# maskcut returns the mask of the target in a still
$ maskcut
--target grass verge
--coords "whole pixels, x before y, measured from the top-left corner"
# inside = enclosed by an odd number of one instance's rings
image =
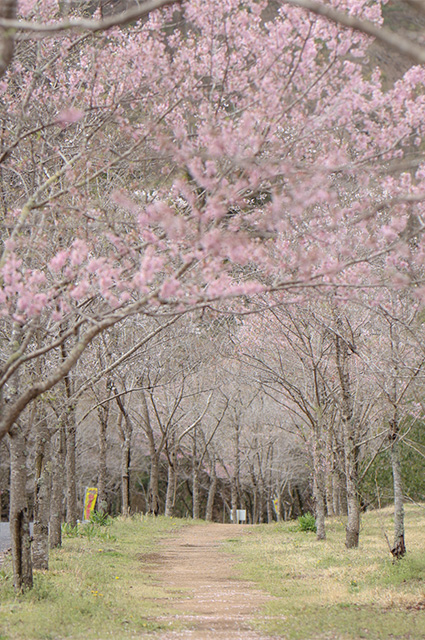
[[[166,593],[159,585],[152,574],[155,563],[154,554],[158,549],[158,541],[173,534],[188,522],[160,517],[141,520],[140,516],[128,519],[116,519],[107,528],[90,524],[84,535],[65,537],[63,547],[50,553],[50,571],[35,573],[33,590],[17,598],[13,591],[10,559],[5,562],[0,573],[0,640],[58,640],[68,638],[77,639],[104,640],[111,638],[118,640],[139,637],[143,634],[160,628],[154,618],[170,612],[173,596],[168,588]]]
[[[317,542],[314,533],[300,531],[296,523],[286,523],[253,527],[250,533],[236,542],[230,540],[227,546],[239,559],[238,569],[240,577],[252,581],[273,596],[256,621],[257,628],[278,637],[292,640],[315,639],[350,640],[354,638],[423,640],[425,636],[425,507],[419,506],[406,508],[406,537],[408,552],[404,558],[393,565],[383,531],[392,532],[392,517],[390,509],[365,514],[362,520],[362,528],[359,549],[347,550],[344,546],[344,523],[337,518],[327,521],[327,541]]]

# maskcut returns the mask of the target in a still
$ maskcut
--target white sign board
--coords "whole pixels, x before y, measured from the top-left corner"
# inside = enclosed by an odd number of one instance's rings
[[[236,523],[238,524],[242,523],[246,523],[246,510],[242,509],[237,509],[236,512]],[[233,513],[231,510],[230,515],[230,519],[233,523]]]

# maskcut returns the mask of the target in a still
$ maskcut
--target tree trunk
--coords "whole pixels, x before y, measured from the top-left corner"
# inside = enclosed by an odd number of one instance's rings
[[[237,491],[236,478],[232,476],[231,483],[231,504],[232,522],[233,524],[237,524]]]
[[[305,514],[304,513],[304,506],[301,494],[299,488],[297,484],[296,483],[294,487],[295,499],[295,504],[297,505],[298,513],[301,515]]]
[[[151,452],[151,459],[150,478],[148,494],[148,499],[149,513],[156,516],[159,512],[160,507],[159,494],[159,458],[156,452]]]
[[[172,517],[174,513],[174,509],[176,488],[176,480],[177,478],[175,466],[176,462],[176,456],[173,450],[169,455],[168,467],[167,472],[167,485],[165,505],[165,516]]]
[[[341,412],[343,432],[347,497],[347,506],[348,514],[346,530],[346,548],[358,548],[360,527],[360,507],[358,493],[358,462],[359,450],[356,442],[357,432],[353,408],[353,400],[350,387],[350,377],[348,368],[349,352],[347,341],[337,335],[335,340],[336,348],[336,361],[341,390]],[[338,317],[337,325],[340,335],[343,330],[342,321]]]
[[[240,478],[239,480],[240,472],[240,427],[237,421],[234,425],[234,473],[231,482],[231,504],[232,512],[233,524],[237,524],[237,510],[239,507],[238,502],[239,494],[238,490],[238,486],[240,486]]]
[[[337,498],[337,515],[348,516],[347,491],[345,472],[345,463],[338,466],[338,471],[335,486],[335,490]]]
[[[61,539],[64,502],[64,476],[65,454],[65,429],[63,423],[60,421],[58,429],[51,443],[52,459],[51,491],[50,494],[50,512],[49,535],[49,544],[50,548],[61,547]]]
[[[213,514],[214,502],[216,494],[217,488],[217,478],[215,464],[214,460],[211,465],[210,476],[210,482],[209,486],[205,517],[206,521],[213,521]]]
[[[390,436],[391,446],[390,450],[393,478],[394,500],[394,540],[391,552],[394,558],[400,558],[404,556],[406,552],[405,542],[403,486],[401,474],[401,465],[399,447],[399,431],[397,418],[393,419],[390,424]]]
[[[317,535],[317,540],[322,540],[326,539],[325,519],[326,508],[325,499],[325,482],[324,459],[320,431],[318,426],[313,435],[314,439],[313,446],[313,464],[314,470],[313,487],[313,491],[315,506],[315,511]]]
[[[160,452],[157,452],[156,448],[155,435],[151,424],[149,411],[145,393],[142,390],[141,395],[143,416],[144,428],[149,444],[150,464],[150,475],[148,493],[148,513],[152,515],[158,515],[160,506],[159,497],[159,458]]]
[[[267,511],[267,520],[268,524],[272,523],[274,521],[273,514],[272,501],[271,497],[267,491],[266,501]]]
[[[357,548],[359,543],[360,519],[360,507],[358,499],[356,483],[350,480],[351,481],[347,481],[347,507],[348,513],[346,531],[346,541],[345,543],[347,548]]]
[[[199,494],[199,468],[197,446],[197,429],[195,428],[192,434],[193,443],[192,454],[192,519],[199,519],[200,515]]]
[[[328,428],[328,432],[326,444],[326,467],[327,471],[325,481],[326,509],[327,515],[331,517],[337,515],[335,509],[336,507],[334,490],[336,466],[335,460],[335,456],[333,448],[333,430]]]
[[[106,454],[107,456],[107,430],[109,410],[109,403],[105,403],[107,405],[98,407],[99,425],[99,434],[98,441],[99,445],[98,468],[98,476],[97,480],[98,494],[98,510],[104,513],[108,513],[108,505],[106,491],[107,467]],[[110,394],[110,388],[109,390],[108,398]]]
[[[200,515],[200,510],[199,487],[199,472],[197,460],[193,460],[192,479],[192,515],[193,519],[199,519]]]
[[[4,29],[0,28],[0,78],[3,76],[12,60],[14,51],[14,30],[10,29]],[[0,18],[13,19],[16,17],[16,12],[17,0],[3,0],[0,3]]]
[[[315,476],[314,483],[314,490],[315,512],[316,524],[317,540],[326,540],[325,515],[325,503],[323,491],[320,485],[320,479]]]
[[[116,395],[115,399],[120,411],[118,422],[118,430],[121,441],[121,512],[124,517],[130,515],[130,469],[131,447],[131,442],[133,430],[132,422],[128,411],[115,385],[110,381],[108,388]]]
[[[77,525],[78,514],[77,507],[76,482],[76,426],[74,409],[70,407],[66,419],[65,436],[66,434],[66,457],[65,461],[66,471],[66,519],[67,523],[74,527]]]
[[[121,493],[122,505],[121,512],[124,517],[129,516],[130,512],[130,465],[131,449],[129,437],[125,437],[121,446]]]
[[[260,479],[258,483],[258,521],[261,525],[264,521],[265,498],[265,494],[263,478],[260,475]]]
[[[258,499],[257,480],[255,475],[255,471],[252,466],[250,469],[251,480],[252,492],[253,499],[252,500],[252,521],[255,525],[258,521]]]
[[[347,508],[346,543],[346,548],[353,548],[358,547],[359,542],[360,522],[360,506],[358,492],[358,448],[355,443],[352,425],[348,421],[344,424],[345,436],[345,456]]]
[[[269,524],[273,522],[273,511],[271,491],[272,481],[272,474],[271,470],[273,467],[273,445],[269,445],[267,453],[266,468],[265,476],[266,480],[266,499],[267,521]]]
[[[33,558],[33,568],[41,570],[47,570],[49,561],[49,515],[51,472],[50,437],[46,417],[42,408],[38,416],[38,421],[36,443],[35,478],[34,509],[33,540],[32,550]]]
[[[10,449],[10,509],[9,516],[12,550],[12,559],[15,591],[20,592],[32,588],[33,584],[31,549],[31,543],[28,502],[26,492],[27,473],[26,460],[26,440],[20,425],[15,424],[9,433]]]

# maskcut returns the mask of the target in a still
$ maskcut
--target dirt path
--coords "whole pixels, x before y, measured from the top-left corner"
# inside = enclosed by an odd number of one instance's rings
[[[175,623],[183,630],[166,632],[156,636],[159,640],[265,640],[264,636],[252,630],[250,620],[256,612],[271,597],[255,588],[248,582],[244,582],[234,578],[234,563],[231,557],[220,549],[224,541],[242,536],[249,535],[250,527],[216,524],[187,527],[180,531],[177,538],[163,542],[163,550],[160,554],[148,559],[150,572],[156,574],[161,584],[173,594],[178,590],[183,592],[183,600],[173,600],[171,606],[177,613],[158,620],[163,623]]]

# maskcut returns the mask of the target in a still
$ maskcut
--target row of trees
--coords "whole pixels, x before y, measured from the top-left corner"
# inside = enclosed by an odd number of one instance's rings
[[[330,299],[301,307],[276,304],[269,298],[255,301],[264,307],[254,315],[206,310],[201,314],[176,316],[156,328],[152,320],[143,327],[132,319],[103,335],[86,351],[72,375],[52,393],[44,394],[24,415],[9,441],[10,455],[5,450],[4,479],[10,456],[11,473],[10,494],[11,522],[15,516],[24,532],[22,513],[34,517],[33,559],[37,568],[48,568],[48,546],[60,545],[62,521],[74,526],[81,515],[85,486],[98,486],[98,510],[126,515],[135,511],[236,521],[236,509],[245,508],[251,523],[284,519],[315,510],[318,540],[326,538],[326,516],[347,516],[346,547],[356,547],[359,543],[361,509],[395,501],[395,529],[390,551],[396,558],[405,554],[403,503],[406,489],[413,499],[424,499],[419,477],[410,476],[410,486],[404,488],[400,448],[409,449],[419,461],[425,452],[413,433],[422,426],[424,381],[423,319],[419,305],[404,295],[388,294],[387,303],[373,310],[370,306],[346,305],[343,312]],[[389,457],[393,490],[381,485],[376,466]]]
[[[283,428],[264,399],[270,397],[300,419],[292,436],[294,444],[300,432],[312,450],[319,533],[323,536],[324,494],[329,481],[327,444],[347,486],[347,546],[358,542],[358,468],[364,440],[380,441],[365,428],[378,404],[356,405],[362,383],[354,375],[352,362],[368,364],[358,352],[354,316],[343,308],[352,297],[367,307],[366,292],[375,290],[373,306],[387,310],[395,290],[403,291],[414,309],[422,304],[424,164],[422,159],[424,68],[413,65],[392,86],[369,61],[372,34],[389,43],[379,2],[340,2],[321,13],[315,3],[217,0],[174,3],[152,0],[118,15],[81,17],[81,9],[53,1],[0,2],[1,369],[0,374],[0,438],[8,434],[15,581],[17,588],[30,585],[29,512],[25,494],[27,431],[35,435],[36,481],[35,530],[41,557],[46,555],[46,508],[51,504],[50,539],[53,545],[60,539],[62,473],[66,472],[66,517],[72,524],[76,517],[75,454],[79,423],[99,415],[100,487],[106,486],[105,460],[109,419],[115,419],[121,445],[122,508],[128,512],[132,442],[138,429],[146,441],[150,467],[148,507],[155,514],[160,508],[159,461],[167,459],[169,511],[177,494],[179,455],[191,447],[194,511],[197,515],[197,479],[209,464],[208,477],[229,476],[232,509],[243,493],[239,476],[243,421],[251,425],[246,468],[259,487],[269,483],[275,429]],[[249,314],[271,306],[276,314],[258,317],[284,326],[284,358],[306,368],[304,386],[271,357],[255,341],[265,330],[243,322],[247,342],[234,362],[258,370],[254,385],[228,361],[233,338],[223,346],[230,387],[223,390],[215,353],[210,354],[208,367],[196,356],[199,310]],[[380,380],[391,410],[392,456],[396,473],[401,409],[422,369],[416,360],[409,376],[402,361]],[[139,357],[191,313],[194,329],[189,348],[165,350],[164,358],[152,350],[142,365]],[[304,309],[311,337],[290,334],[294,304]],[[397,333],[404,320],[392,324],[393,363],[406,356]],[[335,380],[323,382],[326,354]],[[403,555],[402,528],[392,549]],[[322,296],[329,308],[311,310]],[[235,452],[230,463],[221,450]],[[269,415],[267,422],[246,416]],[[309,5],[312,14],[292,4]],[[219,435],[231,424],[229,438]],[[297,446],[289,441],[279,451]],[[353,28],[342,30],[334,20]],[[169,368],[170,357],[180,364]],[[388,312],[382,330],[390,325]]]

